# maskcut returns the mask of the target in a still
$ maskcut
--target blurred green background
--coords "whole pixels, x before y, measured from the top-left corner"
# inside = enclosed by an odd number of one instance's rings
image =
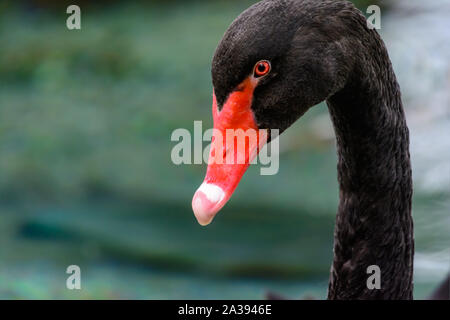
[[[313,109],[282,136],[280,170],[275,176],[260,176],[258,165],[250,168],[230,202],[208,228],[198,226],[191,209],[191,197],[204,178],[205,165],[173,165],[169,156],[174,143],[169,140],[175,128],[193,129],[193,120],[202,120],[204,130],[212,125],[210,63],[215,47],[231,21],[254,1],[190,1],[148,2],[120,1],[96,3],[80,2],[82,30],[69,31],[66,27],[66,4],[56,1],[1,1],[0,6],[0,298],[117,299],[261,299],[268,290],[296,299],[309,295],[325,299],[332,254],[333,228],[338,199],[335,148],[326,107],[322,104]],[[416,298],[424,298],[448,271],[449,189],[420,188],[413,197],[419,272],[415,278]],[[66,267],[73,264],[81,266],[82,290],[66,290]],[[353,1],[364,10],[370,1]],[[383,2],[385,12],[396,9]],[[435,165],[428,161],[419,172]]]

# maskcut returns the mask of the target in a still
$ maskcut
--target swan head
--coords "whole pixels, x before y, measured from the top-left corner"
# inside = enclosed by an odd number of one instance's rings
[[[213,101],[212,109],[214,124],[214,130],[207,172],[204,181],[194,195],[191,206],[200,225],[207,225],[230,198],[249,165],[264,144],[270,141],[270,129],[277,129],[280,134],[291,125],[311,107],[332,96],[346,85],[353,65],[355,47],[352,38],[355,27],[348,18],[350,9],[352,15],[359,14],[352,4],[345,2],[331,2],[326,6],[318,6],[316,0],[295,1],[291,0],[283,1],[260,1],[242,13],[230,26],[224,35],[215,52],[212,63]],[[236,131],[247,133],[248,138],[240,136]],[[226,135],[231,129],[236,135]],[[239,139],[244,139],[244,143],[239,144]]]

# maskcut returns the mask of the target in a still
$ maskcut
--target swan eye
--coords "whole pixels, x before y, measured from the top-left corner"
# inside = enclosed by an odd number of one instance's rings
[[[261,77],[266,75],[270,72],[271,68],[270,62],[265,60],[261,61],[260,61],[255,65],[254,70],[254,77],[256,78]]]

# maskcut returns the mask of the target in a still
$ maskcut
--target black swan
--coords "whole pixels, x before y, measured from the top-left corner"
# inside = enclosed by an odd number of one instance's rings
[[[375,30],[368,28],[366,19],[351,2],[340,0],[263,0],[244,11],[231,25],[216,49],[212,62],[213,102],[214,133],[210,156],[227,153],[222,143],[218,144],[217,132],[225,134],[226,129],[278,129],[282,133],[311,107],[326,100],[335,130],[337,143],[340,198],[336,221],[334,240],[334,260],[332,265],[328,293],[328,299],[413,299],[413,263],[414,243],[411,211],[412,183],[409,149],[409,135],[402,104],[400,90],[383,41]],[[271,139],[269,130],[255,141],[248,141],[244,153],[245,162],[240,164],[210,162],[205,180],[195,194],[192,202],[193,210],[199,223],[207,225],[228,200],[260,147]],[[380,267],[382,283],[381,289],[367,289],[367,269],[371,264]]]

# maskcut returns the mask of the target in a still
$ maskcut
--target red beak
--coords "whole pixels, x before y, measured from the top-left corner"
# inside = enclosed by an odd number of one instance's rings
[[[228,201],[248,167],[267,140],[267,131],[258,129],[251,106],[256,83],[255,79],[248,77],[228,98],[219,113],[214,93],[212,110],[214,123],[214,129],[209,158],[207,171],[204,181],[195,194],[192,201],[192,207],[199,224],[204,225],[209,224],[217,213]]]

